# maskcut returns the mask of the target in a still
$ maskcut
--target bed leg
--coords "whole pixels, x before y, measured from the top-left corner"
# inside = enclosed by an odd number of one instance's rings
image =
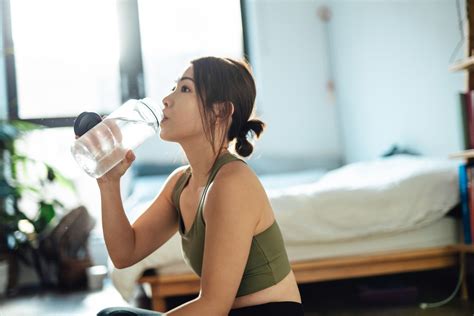
[[[153,296],[152,307],[154,311],[164,312],[167,311],[166,305],[166,301],[164,297],[157,297]]]
[[[167,311],[167,309],[165,297],[161,295],[160,290],[160,284],[150,284],[151,286],[151,290],[152,308],[154,311],[163,312]]]

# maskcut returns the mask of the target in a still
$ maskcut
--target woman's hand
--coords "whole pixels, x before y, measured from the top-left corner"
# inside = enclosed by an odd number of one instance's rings
[[[126,154],[124,159],[105,174],[102,177],[98,178],[97,177],[97,181],[98,185],[108,183],[119,182],[121,177],[122,177],[131,165],[133,161],[134,161],[136,157],[132,150],[128,150]],[[80,138],[76,134],[75,139],[76,139]]]
[[[131,165],[132,163],[135,159],[135,155],[132,150],[128,150],[125,156],[125,158],[100,178],[97,178],[97,182],[99,185],[107,183],[116,183],[120,181],[120,179],[125,173]]]

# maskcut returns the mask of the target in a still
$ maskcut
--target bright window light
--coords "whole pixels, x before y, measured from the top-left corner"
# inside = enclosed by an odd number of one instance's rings
[[[45,0],[39,1],[11,0],[11,17],[15,56],[19,113],[20,118],[70,117],[86,110],[109,112],[120,105],[120,88],[118,32],[116,0]]]
[[[138,0],[145,82],[145,88],[148,96],[160,101],[167,95],[174,84],[174,80],[185,70],[189,61],[195,58],[210,55],[230,57],[239,59],[243,57],[243,38],[240,5],[240,0],[227,0],[223,1],[213,0],[176,0],[172,1]]]

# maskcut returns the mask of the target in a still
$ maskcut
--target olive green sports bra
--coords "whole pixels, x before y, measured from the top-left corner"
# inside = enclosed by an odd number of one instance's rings
[[[276,284],[289,274],[291,269],[281,232],[276,220],[272,225],[264,231],[258,234],[253,237],[249,255],[241,282],[237,293],[237,297],[253,293]],[[179,231],[181,236],[183,256],[186,262],[194,271],[197,275],[201,276],[205,235],[205,225],[202,213],[204,200],[210,185],[214,179],[219,169],[226,163],[237,160],[244,161],[229,153],[225,153],[219,157],[212,168],[206,185],[201,196],[194,221],[188,232],[185,232],[185,227],[183,222],[179,205],[179,198],[182,191],[189,181],[191,174],[191,170],[189,166],[178,180],[173,192],[172,199],[178,213],[179,223]]]

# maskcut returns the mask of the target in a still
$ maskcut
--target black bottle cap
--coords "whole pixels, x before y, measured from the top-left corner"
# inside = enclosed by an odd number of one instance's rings
[[[74,134],[80,137],[95,126],[102,121],[102,117],[98,114],[94,112],[83,112],[75,119],[74,126]]]

